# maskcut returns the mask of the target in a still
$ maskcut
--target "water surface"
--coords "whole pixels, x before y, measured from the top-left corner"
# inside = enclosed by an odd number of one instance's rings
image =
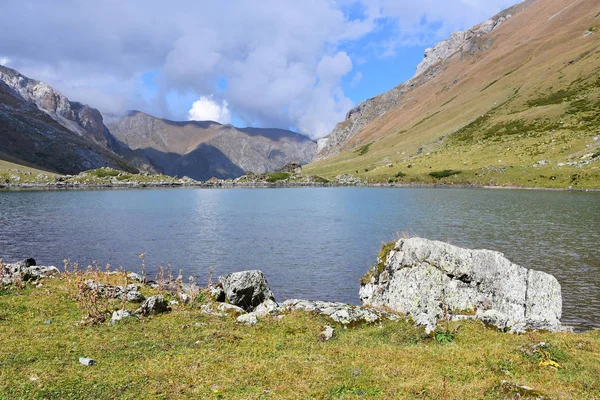
[[[501,190],[365,188],[297,188],[292,189],[179,189],[30,191],[0,192],[0,255],[10,261],[33,256],[39,263],[60,266],[66,257],[86,265],[93,260],[130,270],[141,270],[139,254],[145,253],[148,265],[170,264],[175,271],[182,269],[186,275],[194,274],[206,281],[210,265],[217,275],[247,269],[264,270],[277,299],[304,298],[358,303],[358,280],[374,262],[381,243],[405,232],[466,247],[499,250],[516,263],[555,274],[563,288],[563,321],[581,328],[600,327],[600,193]]]

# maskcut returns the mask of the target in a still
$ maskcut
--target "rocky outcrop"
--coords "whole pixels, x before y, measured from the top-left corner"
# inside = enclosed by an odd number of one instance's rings
[[[247,311],[252,311],[262,303],[267,300],[274,300],[274,296],[270,289],[266,279],[262,271],[256,270],[252,270],[233,273],[225,276],[219,277],[219,281],[225,293],[226,299],[232,304],[242,308]]]
[[[56,267],[52,266],[38,266],[33,258],[29,258],[13,264],[0,265],[0,284],[12,284],[19,281],[25,282],[34,281],[47,277],[56,275],[60,273]]]
[[[170,308],[168,303],[162,295],[154,295],[145,300],[140,307],[136,310],[136,314],[145,316],[158,314],[170,311]]]
[[[373,323],[382,321],[384,319],[394,320],[398,318],[395,314],[380,310],[370,308],[355,306],[343,303],[336,302],[316,301],[292,299],[285,301],[282,306],[283,310],[292,311],[299,310],[308,312],[312,312],[329,317],[334,321],[346,325],[354,325],[362,323]]]
[[[377,264],[369,273],[361,285],[360,296],[364,305],[384,307],[409,315],[429,332],[435,329],[438,320],[444,318],[462,319],[475,318],[496,325],[499,329],[522,333],[525,329],[562,330],[561,323],[562,301],[560,284],[552,275],[522,267],[511,262],[498,252],[487,250],[473,250],[460,248],[446,243],[419,238],[400,239],[388,255],[382,270]]]

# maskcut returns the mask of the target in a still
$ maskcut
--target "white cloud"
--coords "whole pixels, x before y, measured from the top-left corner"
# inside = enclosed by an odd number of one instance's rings
[[[231,114],[226,101],[222,101],[221,104],[213,100],[212,96],[203,96],[193,103],[192,107],[189,111],[188,116],[189,120],[202,121],[215,121],[224,124],[230,123],[231,119]]]
[[[454,30],[467,28],[512,4],[515,0],[346,0],[266,0],[251,2],[244,0],[216,1],[202,0],[179,0],[176,5],[159,0],[105,0],[101,2],[69,2],[69,7],[57,8],[53,2],[43,1],[2,0],[3,39],[0,43],[0,52],[14,67],[33,78],[45,80],[74,100],[84,101],[106,112],[117,113],[133,107],[170,119],[185,119],[196,107],[201,116],[211,108],[222,122],[234,115],[250,125],[280,127],[294,126],[314,138],[327,134],[353,105],[342,89],[342,77],[352,72],[353,65],[360,65],[370,58],[393,54],[398,47],[407,44],[430,44],[446,37]],[[156,72],[158,86],[154,101],[143,97],[142,75],[150,71]],[[189,100],[177,104],[170,101],[172,97],[199,99],[200,103],[188,112]],[[359,81],[360,73],[355,73],[350,83]],[[221,80],[226,81],[226,89],[218,89]],[[219,103],[209,96],[219,93]],[[366,37],[369,44],[361,43]]]
[[[356,72],[352,78],[351,82],[351,86],[354,87],[355,87],[359,84],[363,77],[363,76],[362,72],[358,71],[359,72]]]
[[[8,57],[0,56],[0,65],[8,66],[11,60]]]

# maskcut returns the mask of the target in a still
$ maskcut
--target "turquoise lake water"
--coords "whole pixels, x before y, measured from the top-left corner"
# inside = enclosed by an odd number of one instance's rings
[[[181,268],[186,275],[195,274],[205,282],[211,265],[216,275],[247,269],[263,269],[277,299],[304,298],[358,303],[358,280],[374,262],[381,243],[392,239],[403,232],[466,247],[502,251],[512,262],[554,274],[561,283],[563,292],[563,321],[582,329],[600,326],[600,193],[465,189],[331,188],[296,188],[292,189],[151,189],[127,190],[12,191],[0,192],[0,254],[7,262],[33,256],[39,264],[61,266],[64,259],[76,260],[85,265],[93,260],[136,271],[142,269],[138,254],[145,253],[148,266],[169,265],[177,273]]]

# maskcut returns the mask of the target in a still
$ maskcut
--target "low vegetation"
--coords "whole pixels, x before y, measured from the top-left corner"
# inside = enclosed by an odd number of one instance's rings
[[[59,278],[45,279],[39,288],[30,284],[1,288],[0,300],[0,399],[65,399],[201,398],[205,399],[386,398],[452,399],[476,398],[495,399],[514,398],[535,392],[548,398],[572,398],[591,399],[600,397],[600,330],[581,334],[533,332],[522,335],[504,334],[475,322],[450,322],[429,336],[404,319],[371,325],[366,324],[346,329],[322,316],[301,312],[287,313],[281,320],[267,317],[251,328],[236,324],[234,317],[206,315],[200,312],[200,306],[209,300],[202,296],[189,304],[172,305],[172,312],[141,318],[129,318],[112,325],[108,322],[84,323],[89,310],[77,297],[81,277],[121,285],[127,278],[121,273],[107,275],[94,269],[77,275],[62,274]],[[145,297],[161,292],[169,300],[176,298],[172,287],[167,279],[163,290],[142,287]],[[331,325],[336,329],[332,340],[321,342],[318,338],[325,324]],[[108,311],[125,307],[133,310],[137,305],[114,300],[107,305]],[[92,367],[78,363],[79,357],[89,357],[97,362]]]
[[[368,153],[371,146],[374,142],[370,142],[358,148],[359,149],[354,150],[355,153],[360,156],[364,155]]]
[[[271,173],[267,173],[266,176],[266,181],[271,183],[275,183],[275,182],[288,179],[290,176],[290,174],[286,172],[273,172]]]
[[[459,170],[455,170],[448,169],[440,171],[436,171],[429,173],[430,176],[436,179],[440,179],[460,174],[462,172]]]
[[[373,277],[378,277],[382,273],[385,268],[385,264],[388,256],[390,252],[394,249],[396,242],[394,241],[390,241],[382,244],[381,248],[377,256],[377,263],[371,267],[369,271],[361,278],[361,284],[368,284]]]

